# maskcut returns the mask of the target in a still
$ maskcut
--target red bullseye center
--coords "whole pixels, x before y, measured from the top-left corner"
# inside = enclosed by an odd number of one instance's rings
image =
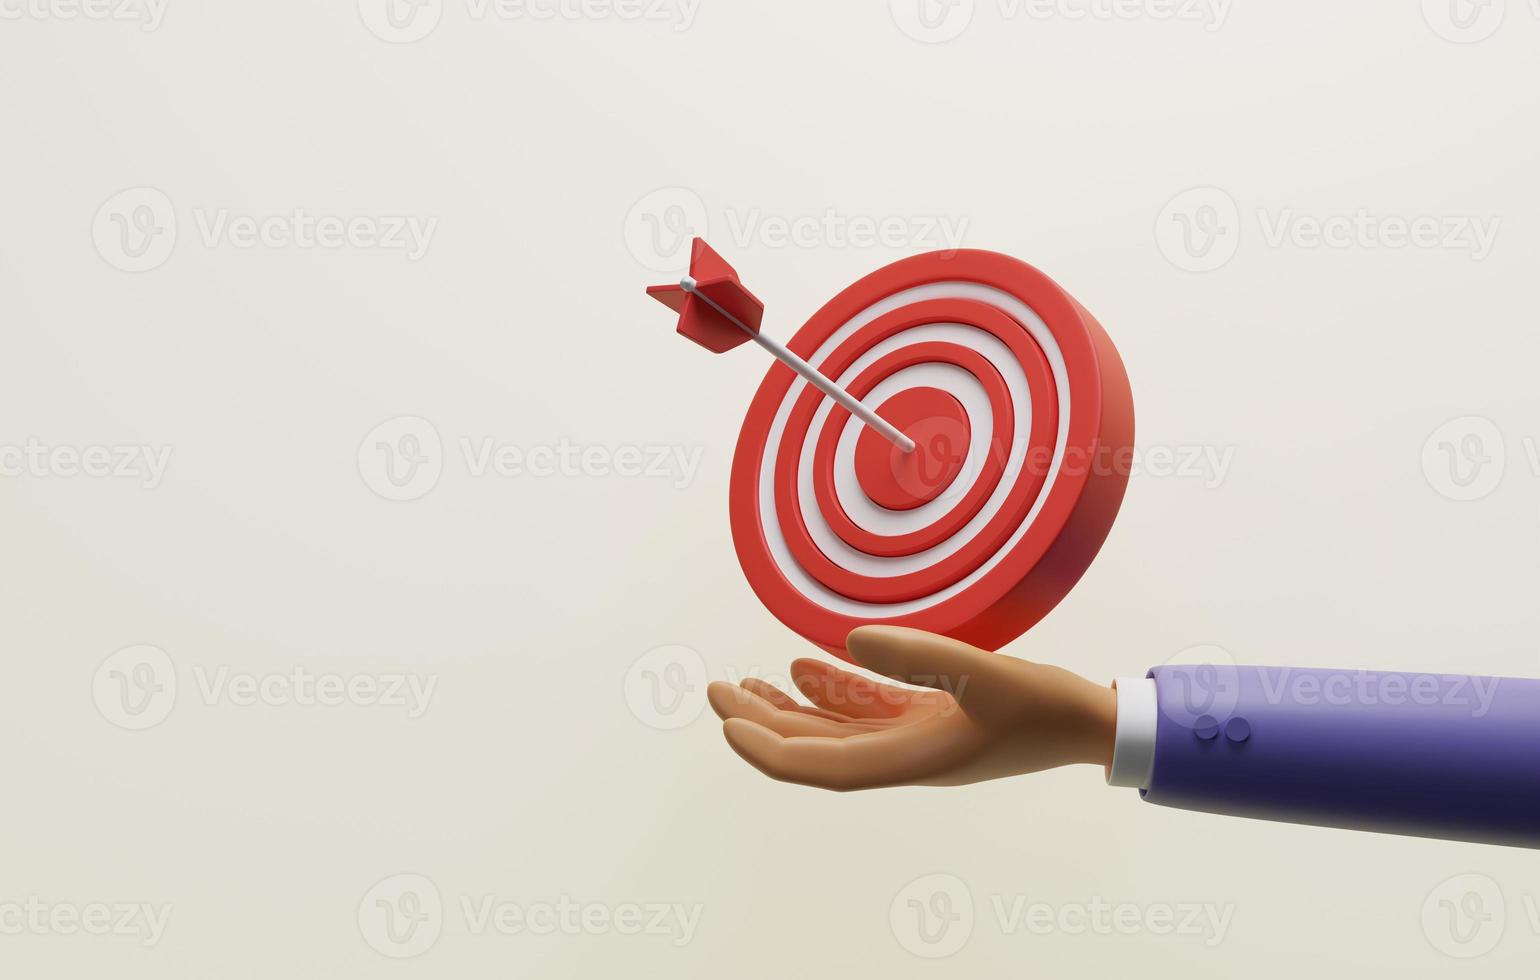
[[[863,491],[878,506],[897,511],[912,510],[937,498],[959,477],[967,456],[972,433],[967,414],[960,402],[949,393],[929,386],[905,390],[884,401],[875,412],[915,442],[914,450],[907,453],[870,427],[863,427],[857,441],[854,459],[855,474]]]

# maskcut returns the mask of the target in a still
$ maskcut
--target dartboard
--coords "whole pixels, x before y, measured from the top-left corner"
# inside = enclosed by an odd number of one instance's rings
[[[757,389],[741,431],[733,463],[730,509],[735,548],[747,580],[766,607],[788,627],[832,653],[843,656],[846,636],[858,625],[880,623],[913,626],[993,649],[1015,639],[1046,615],[1081,577],[1105,539],[1121,504],[1131,461],[1135,421],[1129,384],[1119,355],[1101,326],[1076,300],[1037,269],[1001,253],[967,250],[923,254],[891,264],[853,284],[815,313],[786,346],[914,441],[905,453],[781,363],[775,363]]]

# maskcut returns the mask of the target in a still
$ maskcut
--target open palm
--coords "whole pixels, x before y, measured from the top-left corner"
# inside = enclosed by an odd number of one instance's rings
[[[850,656],[862,667],[920,690],[883,683],[811,658],[792,662],[791,680],[811,704],[806,706],[764,680],[748,679],[739,686],[717,681],[709,689],[710,704],[724,722],[723,734],[736,752],[763,773],[779,780],[839,791],[899,785],[955,785],[1081,763],[1110,765],[1116,716],[1115,693],[1062,669],[985,651],[948,638],[911,629],[877,626],[856,629],[846,641]]]

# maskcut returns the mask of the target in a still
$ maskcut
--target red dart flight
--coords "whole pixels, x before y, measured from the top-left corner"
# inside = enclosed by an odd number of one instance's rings
[[[647,293],[680,314],[677,332],[713,352],[722,353],[744,343],[759,332],[765,305],[744,287],[734,269],[702,239],[693,239],[689,278],[694,282],[693,290],[687,290],[681,283],[648,287]],[[741,327],[712,307],[712,303],[742,323]]]

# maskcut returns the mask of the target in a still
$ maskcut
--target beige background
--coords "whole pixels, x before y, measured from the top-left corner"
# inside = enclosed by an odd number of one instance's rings
[[[1075,2],[936,6],[923,22],[914,4],[708,1],[637,20],[602,2],[537,19],[450,0],[394,33],[376,2],[171,3],[159,19],[66,18],[71,0],[6,0],[0,34],[1,447],[170,449],[163,479],[75,475],[66,455],[0,478],[3,773],[0,972],[12,977],[745,976],[1299,975],[1304,970],[1420,977],[1531,975],[1540,947],[1540,857],[1525,852],[1226,820],[1149,807],[1083,769],[971,788],[836,796],[767,782],[730,755],[701,699],[707,677],[776,676],[808,648],[765,613],[737,572],[726,521],[727,478],[738,422],[765,364],[752,349],[714,360],[678,341],[640,289],[682,265],[680,228],[701,220],[762,297],[779,337],[858,274],[927,246],[927,218],[963,223],[963,244],[1015,253],[1051,273],[1100,317],[1122,350],[1135,387],[1142,446],[1232,454],[1224,475],[1139,474],[1106,550],[1069,600],[1010,650],[1110,680],[1212,643],[1240,661],[1539,675],[1540,397],[1534,386],[1540,16],[1523,0],[1482,8],[1310,1],[1209,6]],[[331,248],[207,238],[199,224],[296,210],[343,220],[437,222],[424,256],[360,242]],[[1310,239],[1309,222],[1362,213],[1376,220],[1501,221],[1488,255],[1451,240],[1392,248],[1371,232],[1333,248]],[[282,686],[299,670],[384,684],[409,673],[435,685],[423,711],[362,694],[325,706]],[[460,440],[520,450],[592,449],[574,472],[471,475]],[[590,921],[542,935],[475,927],[487,895],[524,913],[568,898]],[[95,903],[172,906],[162,934],[90,935],[67,927]],[[383,449],[415,434],[426,467],[403,501],[384,500]],[[694,477],[614,476],[629,446],[700,455]],[[700,911],[692,933],[622,935],[615,924],[656,902]],[[389,934],[382,917],[409,891],[442,914]],[[889,243],[855,243],[820,222],[891,221]],[[1179,929],[1189,904],[1219,911],[1226,929]],[[1128,906],[1121,932],[1083,918],[1099,903]],[[270,697],[240,704],[228,678],[265,685]],[[821,225],[789,244],[775,230],[810,215]],[[996,913],[1040,904],[1036,932]]]

